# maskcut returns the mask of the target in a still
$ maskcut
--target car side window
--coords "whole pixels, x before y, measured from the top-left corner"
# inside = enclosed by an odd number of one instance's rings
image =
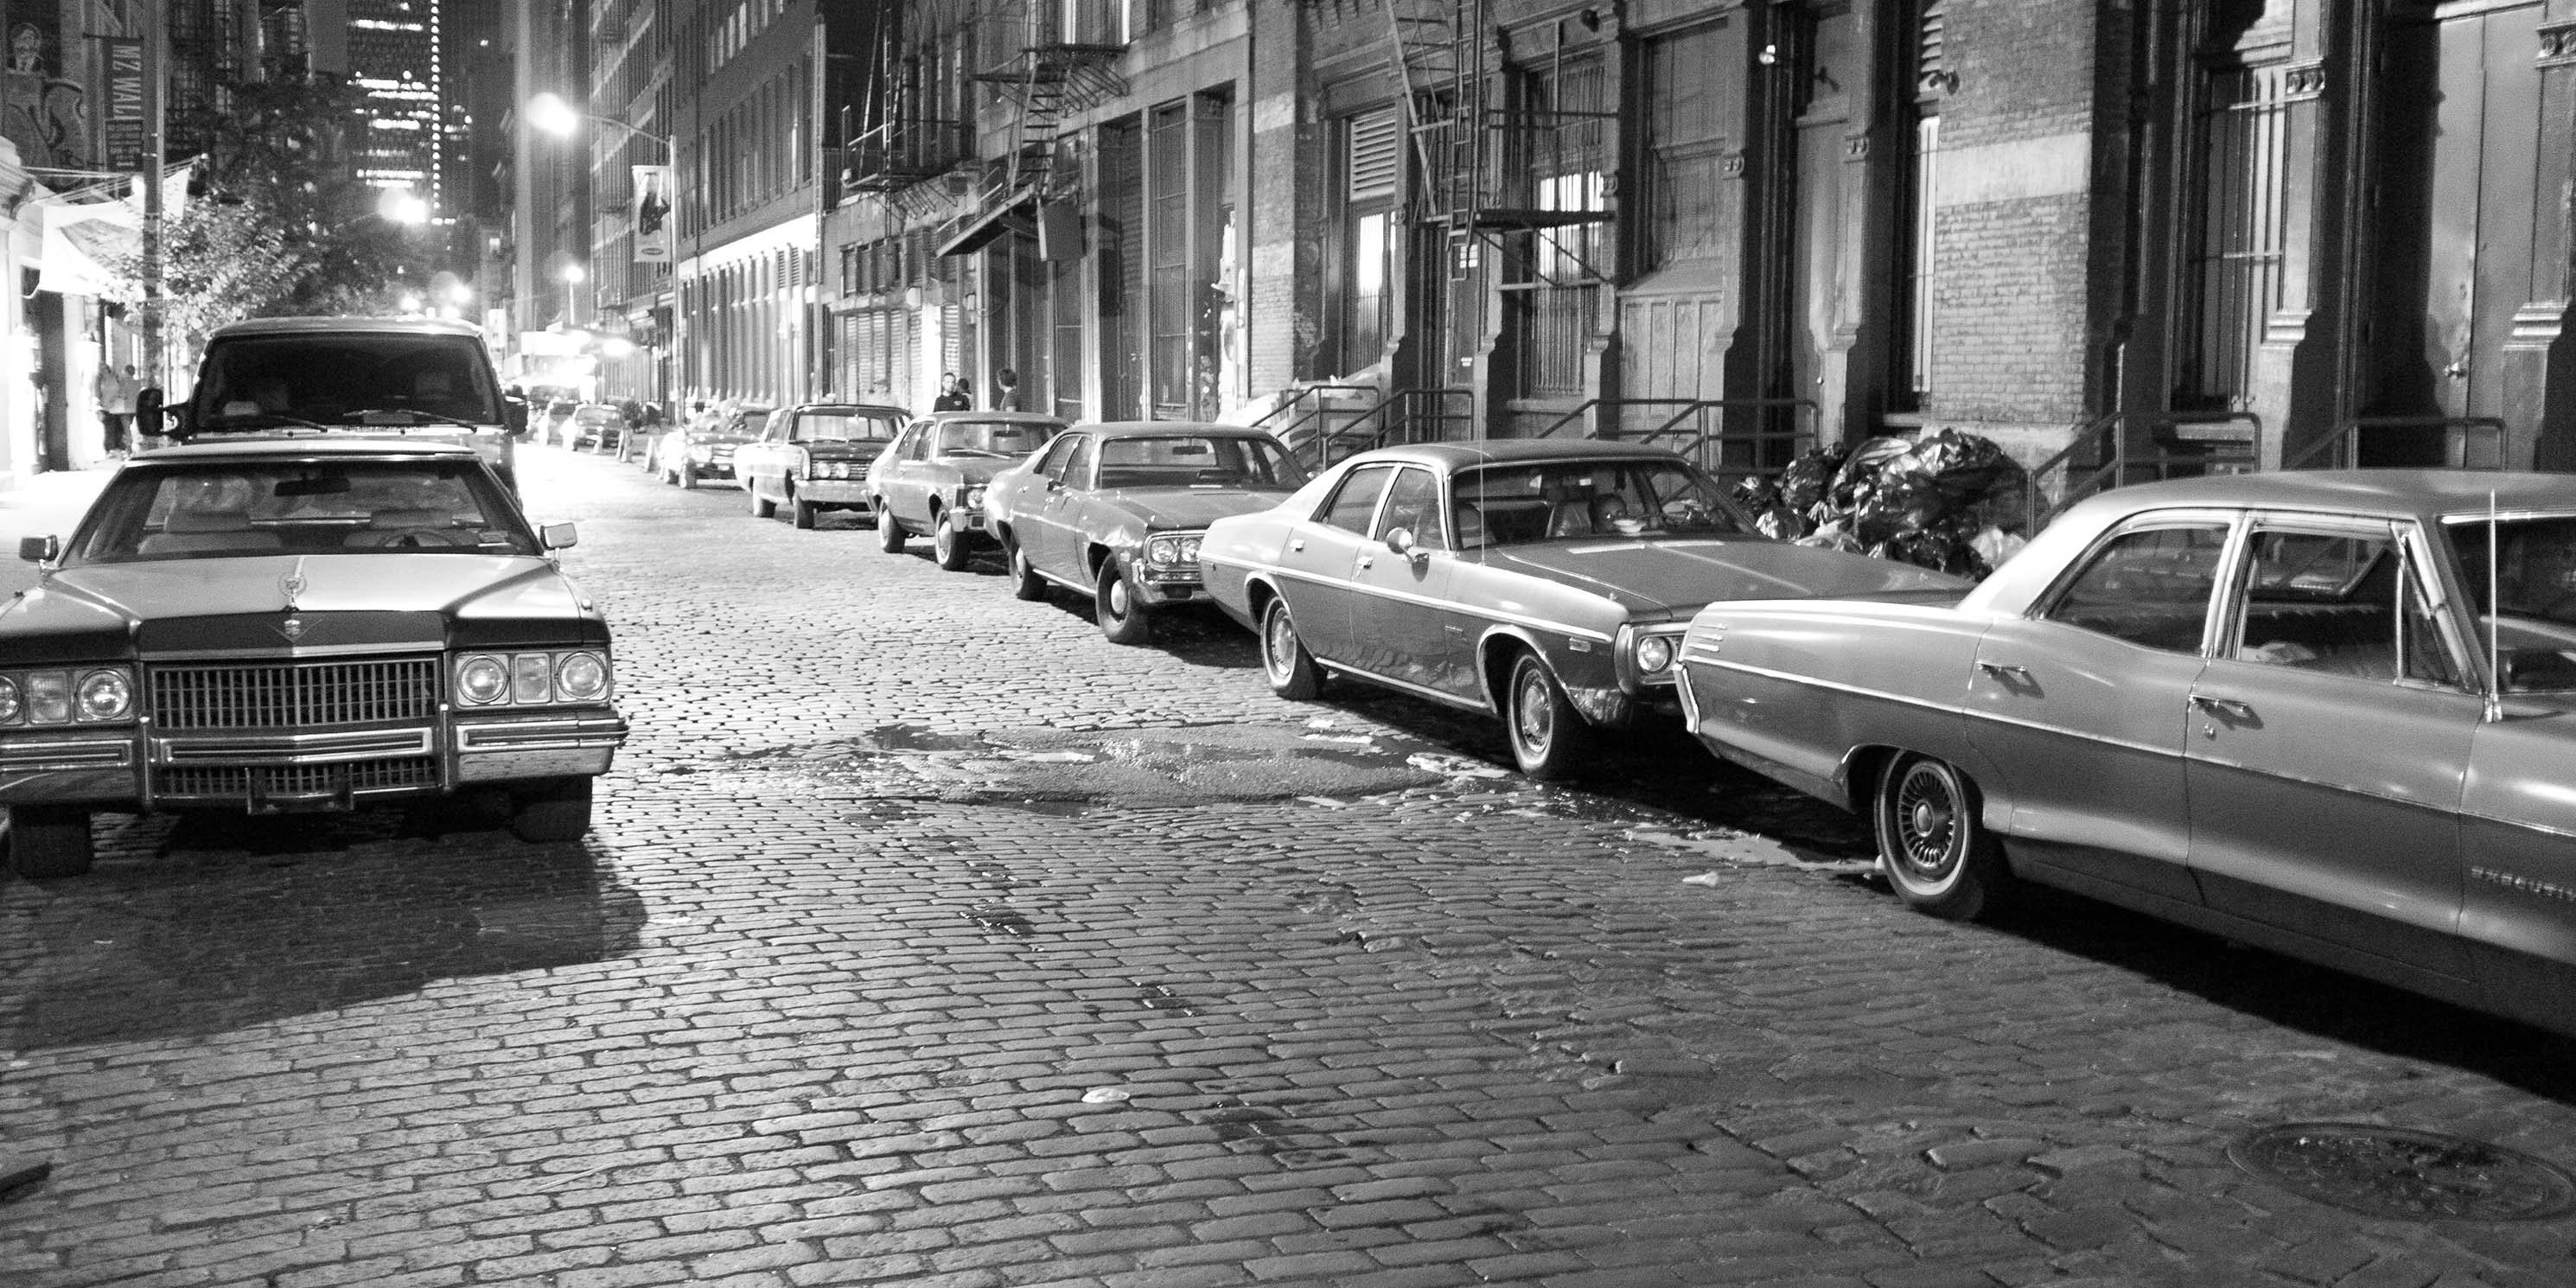
[[[1062,479],[1074,450],[1085,439],[1082,435],[1063,435],[1053,443],[1033,472],[1038,476],[1049,479]]]
[[[1395,467],[1388,465],[1367,465],[1352,470],[1338,486],[1317,520],[1323,524],[1360,534],[1368,534],[1379,500],[1395,474]]]
[[[1431,472],[1420,468],[1404,468],[1388,490],[1382,514],[1371,535],[1381,541],[1398,528],[1410,530],[1415,548],[1429,550],[1446,550],[1448,546],[1441,521],[1439,506],[1440,491]]]
[[[2224,639],[2225,657],[2386,683],[2401,680],[2454,687],[2460,679],[2422,590],[2421,575],[2401,542],[2388,532],[2361,534],[2261,526],[2252,533],[2235,616]]]
[[[1090,487],[1096,450],[1095,440],[1088,436],[1083,436],[1073,444],[1062,478],[1067,487],[1080,489]]]
[[[2210,522],[2145,528],[2124,532],[2100,546],[2081,572],[2062,588],[2040,618],[2100,633],[2148,648],[2183,653],[2198,653],[2229,527],[2224,522]]]

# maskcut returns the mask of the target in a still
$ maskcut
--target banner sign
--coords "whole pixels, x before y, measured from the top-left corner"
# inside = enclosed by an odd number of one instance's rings
[[[106,78],[103,121],[105,155],[102,162],[113,169],[138,167],[146,149],[147,123],[143,41],[138,38],[102,37]]]
[[[636,262],[669,264],[673,255],[670,221],[673,185],[672,167],[666,165],[633,165],[630,219],[633,233],[633,257]]]

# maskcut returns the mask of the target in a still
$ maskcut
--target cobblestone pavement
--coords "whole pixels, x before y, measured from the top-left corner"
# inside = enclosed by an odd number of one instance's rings
[[[967,576],[877,551],[868,533],[751,520],[735,490],[675,491],[609,461],[532,450],[525,474],[538,513],[584,521],[568,563],[613,611],[625,705],[638,730],[583,844],[522,847],[468,806],[285,824],[204,818],[112,823],[89,878],[0,884],[0,1156],[51,1162],[51,1176],[0,1201],[0,1282],[37,1288],[116,1284],[387,1285],[1550,1285],[2563,1285],[2576,1281],[2576,1220],[2389,1219],[2318,1204],[2233,1166],[2227,1147],[2252,1128],[2347,1120],[2446,1132],[2576,1164],[2569,1048],[2531,1032],[2072,900],[2043,900],[2005,925],[1955,926],[1906,913],[1869,875],[1851,822],[1722,769],[1677,738],[1608,755],[1590,790],[1542,789],[1503,772],[1499,738],[1476,720],[1350,690],[1302,707],[1269,696],[1246,638],[1216,619],[1175,619],[1156,648],[1109,647],[1074,603],[1016,602],[989,560]]]

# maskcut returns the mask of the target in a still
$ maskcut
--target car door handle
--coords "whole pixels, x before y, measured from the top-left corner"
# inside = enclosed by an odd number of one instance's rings
[[[2249,721],[2255,718],[2255,712],[2249,705],[2241,701],[2194,693],[2188,699],[2189,705],[2195,709],[2236,721]]]
[[[1365,569],[1373,567],[1373,556],[1363,555],[1357,558],[1356,565],[1358,568]]]
[[[1301,552],[1305,550],[1306,546],[1306,542],[1302,539],[1294,539],[1289,543],[1289,547],[1292,552]]]
[[[2030,672],[2023,666],[1984,661],[1979,661],[1977,665],[1979,669],[1999,680],[2016,681],[2027,683],[2032,679]]]

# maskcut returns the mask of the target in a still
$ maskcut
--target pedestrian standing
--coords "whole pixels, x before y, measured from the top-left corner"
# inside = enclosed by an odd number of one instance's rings
[[[1014,412],[1023,410],[1017,375],[1014,369],[1004,368],[997,373],[998,392],[994,404],[996,410]]]
[[[971,409],[972,401],[961,379],[954,373],[944,373],[942,380],[942,391],[932,403],[933,412]]]
[[[105,451],[113,458],[127,455],[130,430],[140,384],[134,364],[127,364],[121,374],[112,366],[102,365],[94,382],[94,390],[104,430]]]

